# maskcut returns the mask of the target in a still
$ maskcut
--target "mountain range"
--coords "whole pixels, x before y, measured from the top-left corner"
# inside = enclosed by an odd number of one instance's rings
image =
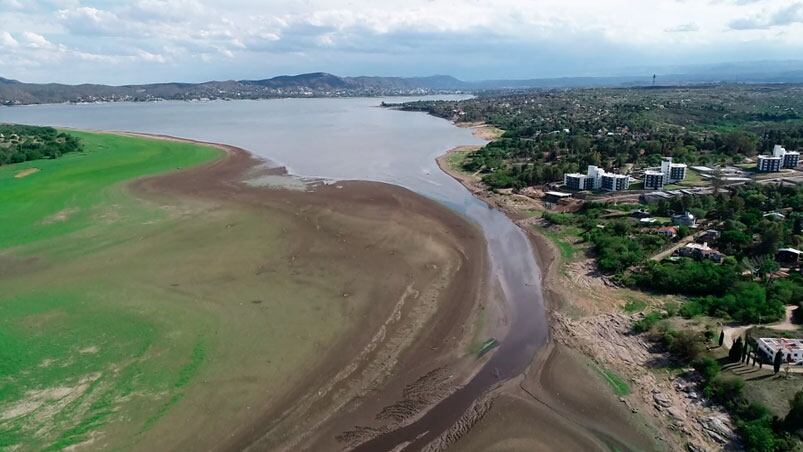
[[[322,72],[297,75],[286,75],[257,80],[210,81],[199,83],[163,83],[115,86],[96,84],[71,85],[52,83],[26,83],[0,77],[0,105],[19,105],[48,103],[226,99],[256,99],[286,97],[334,97],[412,95],[538,88],[550,89],[557,88],[648,86],[657,83],[662,86],[721,83],[803,83],[803,61],[759,62],[675,67],[654,79],[652,73],[645,68],[634,68],[632,72],[639,72],[646,75],[618,75],[598,77],[575,77],[514,80],[463,81],[449,75],[440,75],[425,77],[378,77],[372,76],[342,77]]]

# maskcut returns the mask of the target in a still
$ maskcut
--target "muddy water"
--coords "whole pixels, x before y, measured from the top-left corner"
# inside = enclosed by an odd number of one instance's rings
[[[520,373],[547,336],[539,269],[524,233],[501,213],[488,207],[436,166],[434,158],[456,145],[481,144],[468,130],[455,127],[446,121],[423,114],[389,110],[377,107],[382,99],[351,98],[347,99],[300,99],[248,101],[129,103],[78,105],[54,105],[0,108],[0,121],[102,130],[119,130],[163,134],[234,145],[287,167],[292,174],[343,180],[354,179],[380,181],[400,185],[448,205],[481,226],[487,240],[493,274],[497,277],[509,304],[512,320],[509,332],[488,362],[472,381],[439,404],[418,421],[406,427],[381,436],[363,446],[362,450],[389,450],[402,443],[410,443],[406,450],[419,449],[457,421],[474,400],[495,384]],[[397,102],[405,99],[388,99]]]

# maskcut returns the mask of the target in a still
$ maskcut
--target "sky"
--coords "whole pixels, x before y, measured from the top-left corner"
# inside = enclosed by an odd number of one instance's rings
[[[803,0],[370,0],[130,0],[0,0],[0,76],[30,82],[99,83],[113,84],[267,78],[276,75],[323,71],[345,76],[360,75],[411,76],[446,74],[469,80],[608,75],[633,75],[633,71],[660,72],[660,67],[728,62],[803,59]]]

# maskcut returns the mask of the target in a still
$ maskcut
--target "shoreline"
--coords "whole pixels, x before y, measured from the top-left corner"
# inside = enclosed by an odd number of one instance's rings
[[[225,194],[214,197],[240,203],[246,197],[262,204],[261,198],[273,198],[291,209],[312,207],[330,209],[333,201],[351,203],[354,196],[370,210],[360,214],[384,222],[387,208],[380,199],[389,195],[408,214],[425,215],[429,222],[436,221],[452,232],[445,239],[459,252],[460,264],[448,271],[454,275],[443,282],[440,295],[415,295],[418,300],[439,297],[436,305],[425,312],[410,300],[400,302],[385,323],[380,326],[381,335],[371,339],[364,351],[379,360],[382,343],[398,341],[407,345],[398,350],[398,362],[385,356],[386,363],[365,362],[365,370],[352,369],[338,379],[376,367],[382,370],[384,376],[370,384],[371,400],[364,400],[368,392],[341,399],[327,409],[328,414],[302,431],[300,425],[292,428],[295,434],[277,435],[278,424],[303,417],[294,414],[307,398],[304,388],[284,395],[283,410],[266,412],[251,428],[252,432],[238,435],[221,448],[228,450],[240,450],[247,447],[288,448],[330,448],[337,444],[332,438],[340,437],[349,444],[359,444],[382,431],[395,429],[415,421],[440,401],[466,384],[482,367],[487,358],[478,360],[465,351],[477,330],[476,320],[484,303],[482,294],[488,292],[487,247],[483,234],[464,218],[444,205],[398,186],[379,182],[347,181],[315,186],[306,192],[263,187],[246,187],[240,178],[263,161],[245,150],[234,146],[166,136],[139,133],[113,132],[146,138],[180,141],[212,146],[224,150],[227,156],[204,165],[134,183],[136,191],[155,182],[159,192],[176,190],[175,183],[164,184],[181,176],[202,185],[215,184]],[[397,403],[404,415],[382,422],[373,430],[354,429],[355,425],[375,423],[378,412],[393,408]],[[313,371],[315,382],[297,386],[330,388],[324,394],[344,390],[347,379],[338,388],[322,381],[317,371]],[[398,393],[412,384],[420,386],[420,394],[414,398],[414,408]],[[330,360],[320,374],[335,376],[333,369],[350,366],[351,360]],[[320,394],[309,400],[306,412],[323,403]],[[398,316],[411,318],[414,322],[406,327],[399,324]],[[276,174],[286,174],[285,168],[258,168]],[[199,186],[184,192],[196,196],[207,189]],[[348,420],[338,414],[344,410],[351,412]],[[432,239],[434,230],[427,229],[428,241]],[[394,328],[400,332],[395,338],[391,333]],[[337,339],[345,344],[349,337]]]
[[[472,428],[493,412],[493,400],[523,399],[531,398],[527,403],[531,405],[534,400],[537,406],[528,406],[534,419],[545,420],[550,427],[537,434],[538,428],[533,428],[532,437],[533,443],[526,447],[551,448],[559,447],[565,449],[566,444],[576,444],[575,450],[604,449],[612,447],[630,449],[629,443],[639,443],[643,447],[648,444],[640,434],[620,441],[615,437],[626,437],[628,432],[616,430],[616,435],[600,432],[605,429],[618,430],[613,423],[597,422],[588,413],[590,407],[581,401],[574,399],[574,404],[554,395],[575,387],[593,387],[599,389],[591,374],[581,378],[562,376],[573,383],[569,384],[553,378],[544,379],[555,368],[570,368],[575,373],[582,372],[584,354],[566,345],[556,338],[555,330],[566,326],[560,320],[561,308],[565,302],[557,283],[561,277],[559,271],[562,259],[559,249],[549,238],[534,228],[528,220],[506,203],[511,195],[501,195],[487,191],[478,177],[453,169],[449,160],[454,154],[471,152],[481,146],[458,146],[437,157],[436,162],[438,167],[490,207],[499,210],[521,229],[531,243],[534,256],[541,270],[541,281],[548,327],[550,331],[547,343],[541,347],[522,374],[513,378],[487,395],[477,406],[483,409],[474,409],[454,428],[450,439],[438,445],[444,448],[461,441],[461,447],[475,446],[481,442],[472,443]],[[476,136],[480,136],[487,127],[483,124],[458,125],[474,129]],[[626,421],[627,413],[619,409],[619,421]],[[543,208],[539,201],[528,199],[535,208]],[[534,439],[539,436],[550,437],[550,443]],[[614,411],[622,407],[620,403],[609,407]],[[528,390],[528,385],[536,389]]]
[[[509,440],[500,431],[509,430],[508,436],[518,438],[515,448],[577,450],[680,450],[688,447],[694,450],[715,450],[735,439],[733,423],[721,407],[708,403],[693,392],[694,382],[687,377],[654,373],[651,362],[667,359],[666,353],[653,351],[642,336],[632,334],[631,325],[641,314],[624,312],[622,306],[629,295],[611,287],[605,279],[577,272],[577,262],[570,260],[567,268],[558,245],[538,228],[537,212],[546,210],[544,204],[530,196],[539,197],[540,190],[529,189],[526,196],[509,192],[493,193],[484,188],[479,178],[451,167],[449,158],[452,154],[469,151],[470,147],[457,147],[438,157],[438,166],[488,205],[501,211],[527,234],[542,272],[542,286],[550,334],[547,344],[540,349],[526,371],[487,398],[498,403],[486,402],[487,411],[465,422],[458,439],[461,450],[494,450],[497,443]],[[628,388],[625,395],[615,395],[608,371]],[[511,412],[531,421],[525,425],[509,426]],[[541,438],[561,436],[563,430],[564,442],[545,443]],[[531,426],[542,422],[552,426],[538,434]],[[580,285],[574,277],[582,277]]]

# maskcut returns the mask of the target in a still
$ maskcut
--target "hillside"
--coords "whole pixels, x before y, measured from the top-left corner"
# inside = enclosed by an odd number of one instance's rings
[[[471,84],[446,76],[408,78],[394,77],[341,77],[326,73],[311,73],[298,75],[288,75],[259,80],[213,81],[198,83],[166,83],[116,86],[89,84],[78,85],[25,83],[0,77],[0,105],[11,105],[74,102],[97,102],[222,99],[253,99],[283,97],[341,97],[375,95],[431,94],[469,89]]]

